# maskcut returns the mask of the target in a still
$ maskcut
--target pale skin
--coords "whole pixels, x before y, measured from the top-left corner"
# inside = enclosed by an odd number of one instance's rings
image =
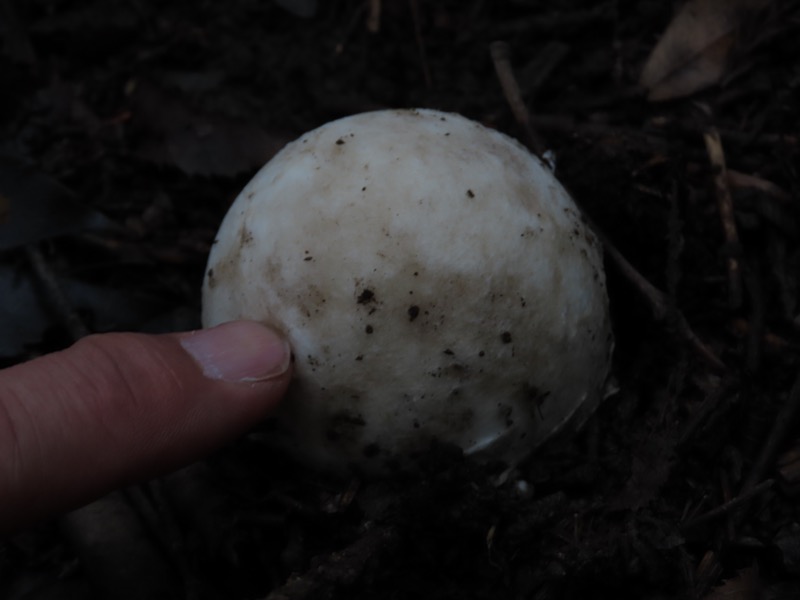
[[[289,346],[276,333],[254,322],[239,321],[197,332],[157,335],[122,333],[89,336],[68,349],[0,371],[0,535],[10,533],[79,506],[120,487],[157,476],[198,459],[239,436],[270,414],[282,397],[292,376]]]

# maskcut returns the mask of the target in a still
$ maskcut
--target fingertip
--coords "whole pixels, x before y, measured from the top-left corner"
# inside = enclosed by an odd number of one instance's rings
[[[291,357],[285,340],[270,329],[253,322],[234,322],[204,331],[159,336],[129,333],[93,335],[66,350],[0,372],[0,418],[0,455],[0,479],[0,529],[15,511],[33,517],[76,505],[118,487],[153,477],[201,458],[246,432],[272,413],[288,387],[291,377]]]
[[[198,364],[207,378],[234,383],[247,382],[260,382],[279,378],[287,373],[290,367],[291,352],[288,342],[275,331],[257,322],[241,320],[225,323],[209,329],[201,330],[179,335],[179,340],[184,349],[191,355]]]

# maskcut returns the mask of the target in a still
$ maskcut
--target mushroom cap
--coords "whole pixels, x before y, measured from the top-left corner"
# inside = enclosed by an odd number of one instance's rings
[[[468,454],[515,463],[570,421],[578,425],[598,405],[610,365],[613,342],[600,246],[566,191],[536,157],[510,137],[455,114],[421,109],[363,113],[328,123],[284,147],[245,187],[225,217],[210,255],[203,290],[203,324],[209,326],[236,319],[260,320],[287,336],[295,356],[295,379],[278,415],[279,428],[296,455],[323,468],[384,473],[389,466],[407,466],[435,440],[459,446]]]

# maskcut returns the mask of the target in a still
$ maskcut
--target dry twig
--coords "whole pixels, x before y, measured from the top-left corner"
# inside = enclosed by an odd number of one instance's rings
[[[695,528],[715,518],[728,514],[736,509],[745,505],[762,493],[771,488],[774,483],[774,479],[768,479],[746,491],[743,491],[740,495],[701,515],[682,524],[682,529],[686,530]]]
[[[122,492],[114,492],[85,506],[63,515],[58,522],[62,533],[76,550],[86,571],[104,596],[133,600],[145,597],[165,597],[175,594],[179,586],[172,569],[165,564],[164,557],[148,536],[137,513],[126,500]],[[45,257],[36,245],[27,245],[26,254],[45,298],[69,332],[75,342],[90,334],[90,330],[73,308]],[[144,572],[149,576],[142,578]]]
[[[409,0],[414,26],[415,38],[420,58],[425,84],[428,89],[432,88],[432,78],[427,58],[421,26],[421,22],[419,10],[418,0]]]
[[[525,104],[518,84],[513,72],[510,61],[510,50],[508,44],[502,41],[496,41],[490,44],[490,52],[496,73],[505,97],[518,124],[522,127],[528,147],[542,160],[547,147],[531,126],[530,114]]]
[[[649,282],[622,254],[590,219],[586,217],[588,223],[594,232],[602,242],[606,252],[624,276],[640,293],[647,301],[656,320],[661,321],[670,318],[679,336],[683,338],[708,365],[719,371],[727,371],[726,366],[713,350],[706,345],[694,332],[681,312],[671,304],[667,295]]]
[[[706,149],[713,168],[713,173],[715,192],[719,213],[728,250],[727,263],[729,286],[729,301],[732,308],[740,308],[742,301],[742,280],[741,265],[739,259],[734,253],[740,246],[729,185],[725,157],[719,132],[713,126],[703,134]]]
[[[368,7],[368,11],[366,23],[366,28],[369,33],[376,34],[380,32],[381,18],[381,4],[382,0],[369,0]]]
[[[730,395],[734,380],[730,378],[722,378],[718,385],[711,391],[705,397],[686,424],[676,445],[680,449],[686,449],[687,445],[706,422],[711,414],[718,410],[723,401]]]
[[[38,281],[42,287],[45,298],[57,317],[65,327],[74,342],[90,334],[89,329],[74,310],[56,277],[52,271],[38,246],[32,244],[25,247],[26,255]]]
[[[680,311],[673,306],[666,294],[654,286],[640,274],[584,212],[585,221],[603,243],[606,252],[625,276],[648,302],[655,318],[660,321],[670,317],[678,333],[710,366],[719,371],[726,371],[726,366],[714,352],[698,338]],[[529,148],[541,158],[540,150],[544,147],[533,129],[529,112],[523,101],[508,58],[509,53],[507,44],[503,42],[492,42],[490,49],[497,73],[504,91],[506,99],[519,125],[525,130]]]
[[[701,598],[711,586],[715,584],[722,575],[723,569],[718,556],[713,550],[707,550],[694,572],[694,590],[693,598]]]
[[[756,487],[756,482],[761,480],[766,472],[772,465],[778,450],[793,427],[800,410],[800,374],[795,380],[784,405],[775,417],[772,427],[766,438],[765,442],[753,467],[741,488],[740,495],[745,494]]]

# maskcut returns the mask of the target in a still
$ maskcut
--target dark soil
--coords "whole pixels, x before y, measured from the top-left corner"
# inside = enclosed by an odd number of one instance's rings
[[[35,216],[0,230],[2,302],[17,307],[3,317],[4,366],[69,344],[76,334],[39,285],[21,291],[21,281],[35,278],[28,259],[33,243],[68,294],[73,312],[92,330],[172,331],[198,326],[200,287],[209,246],[228,205],[251,175],[286,141],[333,118],[384,107],[429,107],[458,112],[530,143],[532,138],[510,110],[490,58],[490,43],[504,40],[537,137],[555,154],[557,175],[611,243],[644,278],[644,284],[607,254],[607,273],[617,341],[614,369],[616,389],[581,433],[551,443],[500,483],[497,469],[473,465],[449,447],[432,448],[422,475],[401,480],[341,482],[297,468],[258,433],[179,473],[114,495],[111,504],[72,520],[56,519],[0,543],[0,595],[5,598],[482,598],[800,598],[800,438],[797,415],[800,404],[800,244],[800,130],[800,10],[776,0],[741,25],[722,79],[704,90],[663,103],[650,102],[638,83],[642,66],[675,13],[670,2],[383,0],[378,31],[369,32],[367,0],[321,1],[302,18],[268,0],[199,1],[109,0],[0,0],[0,184],[4,185],[0,220],[23,200]],[[719,203],[721,179],[730,191],[738,240],[726,237]],[[712,164],[703,133],[718,131],[729,177]]]

